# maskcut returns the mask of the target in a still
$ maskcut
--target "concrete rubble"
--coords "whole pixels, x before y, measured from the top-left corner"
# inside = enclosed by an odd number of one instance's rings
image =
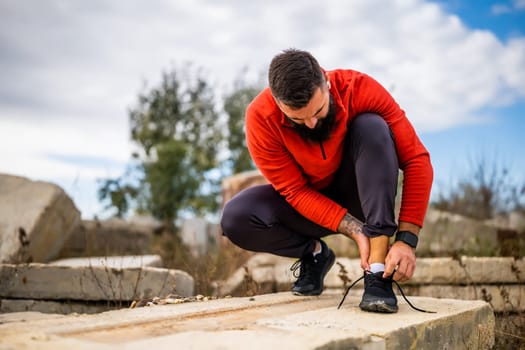
[[[162,297],[172,294],[188,297],[194,294],[194,278],[184,271],[154,267],[160,264],[161,258],[155,255],[145,256],[111,257],[98,257],[79,259],[66,259],[47,264],[22,264],[18,265],[0,264],[0,312],[36,311],[50,313],[95,313],[128,306],[133,301]]]
[[[409,294],[439,298],[455,298],[465,300],[488,300],[495,311],[502,312],[511,310],[518,311],[525,311],[525,304],[523,296],[525,292],[525,258],[517,259],[509,257],[461,257],[460,259],[446,258],[419,258],[414,276],[409,282],[401,285]],[[247,279],[252,283],[252,287],[257,293],[264,289],[281,291],[288,290],[294,279],[290,267],[294,260],[275,256],[268,254],[255,254],[244,266],[240,268],[227,279],[216,283],[218,295],[236,294],[239,289],[246,288]],[[341,289],[346,284],[350,283],[362,275],[359,259],[337,258],[336,263],[325,278],[325,287]],[[362,288],[362,284],[358,284],[354,288]]]
[[[388,315],[362,312],[358,307],[359,295],[351,292],[340,311],[336,308],[342,293],[326,293],[319,297],[298,297],[286,292],[252,297],[219,299],[215,300],[174,305],[168,305],[111,311],[95,315],[72,315],[64,316],[24,313],[0,315],[0,341],[3,349],[88,349],[92,350],[113,349],[227,349],[329,349],[490,349],[494,343],[494,318],[490,305],[481,301],[464,301],[418,297],[411,298],[416,305],[437,312],[422,314],[411,309],[404,301],[400,301],[400,312]]]
[[[145,266],[156,267],[162,267],[162,258],[158,255],[151,254],[149,255],[137,255],[115,256],[96,256],[81,258],[68,258],[56,260],[49,263],[49,265],[59,266],[80,267],[100,266],[104,267],[121,268],[136,268]]]
[[[268,182],[261,174],[259,170],[254,170],[250,171],[247,171],[240,173],[227,177],[222,180],[222,205],[229,201],[232,197],[244,189],[257,185],[269,184]]]
[[[137,217],[126,220],[118,218],[111,218],[104,220],[82,220],[80,224],[64,243],[60,251],[58,258],[65,258],[89,256],[140,255],[148,254],[155,232],[162,231],[162,225],[153,219],[149,218],[144,218]]]
[[[162,259],[157,255],[143,255],[150,247],[153,235],[162,230],[162,225],[155,220],[145,217],[137,217],[133,220],[127,221],[120,219],[82,221],[80,213],[69,196],[58,185],[0,173],[0,312],[35,311],[51,313],[94,313],[125,306],[134,301],[173,294],[191,297],[194,293],[194,279],[183,271],[162,268]],[[117,252],[126,256],[115,256]],[[52,260],[62,257],[68,259]],[[88,256],[83,259],[76,256]]]
[[[123,269],[104,266],[79,267],[57,266],[37,263],[22,265],[12,265],[6,264],[0,265],[0,297],[7,298],[57,300],[76,300],[95,301],[99,300],[122,301],[131,301],[137,299],[176,294],[187,296],[193,295],[193,278],[184,271],[149,267],[127,268]]]
[[[75,229],[80,225],[81,220],[80,213],[71,199],[61,188],[53,184],[39,181],[32,181],[26,178],[4,174],[0,174],[0,263],[48,262],[57,256],[64,243]]]
[[[147,255],[154,235],[162,232],[164,226],[153,220],[131,223],[116,219],[104,221],[80,221],[80,214],[69,197],[58,186],[0,173],[0,350],[25,349],[170,349],[346,349],[490,349],[494,343],[494,312],[524,312],[525,262],[524,258],[420,258],[413,279],[402,286],[416,306],[437,312],[433,314],[414,311],[400,298],[400,312],[392,315],[365,313],[358,308],[363,284],[355,285],[341,310],[335,309],[345,287],[363,274],[358,259],[339,258],[325,279],[325,293],[319,297],[298,297],[290,294],[289,289],[294,278],[289,268],[295,260],[264,254],[256,254],[225,281],[216,281],[216,296],[194,295],[194,279],[184,271],[163,269],[160,256]],[[477,222],[455,215],[430,210],[422,233],[423,243],[417,251],[431,254],[474,249],[492,254],[505,248],[503,238],[509,236],[494,223]],[[186,239],[196,254],[205,254],[208,245],[221,245],[221,237],[203,221],[197,220],[185,225]],[[226,201],[241,189],[266,182],[258,172],[251,172],[223,181],[223,197]],[[356,256],[348,253],[348,241],[343,237],[333,236],[331,244],[340,256]],[[224,297],[230,295],[255,295],[251,297]]]
[[[48,314],[94,314],[112,310],[120,309],[127,306],[127,304],[118,301],[114,302],[106,301],[102,302],[70,301],[72,300],[62,301],[39,300],[33,299],[0,299],[0,314],[27,312],[38,312]]]

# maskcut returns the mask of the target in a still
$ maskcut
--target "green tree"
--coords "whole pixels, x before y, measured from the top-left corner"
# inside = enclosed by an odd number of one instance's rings
[[[218,116],[213,90],[203,77],[201,71],[189,68],[182,73],[173,70],[162,74],[162,80],[159,86],[154,87],[139,94],[137,104],[129,112],[132,139],[138,147],[138,151],[132,156],[138,164],[135,174],[139,180],[134,182],[129,174],[115,179],[103,180],[99,189],[99,198],[110,202],[109,206],[117,209],[117,213],[121,215],[130,208],[130,201],[137,200],[139,210],[148,212],[171,226],[183,210],[198,213],[216,210],[218,205],[217,194],[217,181],[210,176],[210,171],[218,166],[218,147],[222,142],[224,137]]]
[[[228,117],[228,128],[229,134],[227,138],[227,146],[230,152],[230,156],[227,161],[233,174],[249,170],[253,170],[255,167],[247,148],[245,140],[245,111],[248,105],[261,89],[254,86],[248,86],[239,80],[234,91],[225,98],[224,105],[224,109]]]
[[[235,80],[233,91],[223,98],[223,113],[219,113],[212,88],[202,76],[201,71],[192,69],[188,66],[185,70],[165,72],[159,85],[149,89],[145,88],[138,96],[136,104],[129,111],[131,137],[137,147],[132,156],[132,162],[125,174],[113,179],[105,179],[100,181],[98,193],[100,201],[107,203],[106,209],[115,209],[117,216],[123,216],[132,209],[139,212],[148,213],[170,225],[178,219],[181,213],[216,213],[220,202],[220,185],[221,177],[255,168],[247,149],[245,141],[244,124],[245,109],[260,90],[256,85],[248,85],[242,77]],[[224,158],[224,154],[229,156],[219,163],[219,154]]]
[[[109,204],[105,205],[105,209],[115,208],[116,212],[115,216],[122,218],[127,213],[130,208],[130,203],[137,195],[137,188],[124,181],[123,176],[113,179],[107,179],[102,181],[102,184],[98,191],[99,200],[109,199]]]

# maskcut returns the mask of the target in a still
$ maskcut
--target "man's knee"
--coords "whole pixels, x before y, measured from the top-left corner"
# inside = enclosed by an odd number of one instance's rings
[[[267,236],[268,230],[272,230],[274,226],[276,215],[281,199],[271,185],[260,185],[251,187],[244,190],[239,193],[226,203],[223,209],[221,220],[221,228],[224,235],[230,239],[236,245],[249,250],[258,250],[260,245],[260,240]]]
[[[358,116],[351,122],[350,129],[353,136],[361,141],[371,145],[384,146],[389,144],[393,144],[393,136],[388,125],[380,115],[372,113],[365,113]]]
[[[223,209],[220,225],[223,233],[226,236],[233,242],[237,241],[236,237],[237,238],[240,233],[240,227],[241,222],[243,222],[242,218],[244,214],[238,210],[243,207],[238,205],[237,205],[235,197],[233,199],[226,203]]]

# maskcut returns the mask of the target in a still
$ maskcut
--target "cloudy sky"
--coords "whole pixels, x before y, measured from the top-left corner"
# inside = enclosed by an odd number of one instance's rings
[[[450,0],[333,0],[317,1],[173,0],[129,1],[31,0],[0,0],[0,172],[53,182],[61,186],[74,199],[84,218],[103,214],[96,197],[96,179],[120,175],[130,157],[132,146],[129,141],[128,111],[146,81],[149,87],[158,83],[162,71],[189,62],[203,68],[219,93],[226,92],[245,66],[254,77],[265,75],[268,61],[282,49],[293,47],[310,50],[326,69],[353,68],[370,74],[388,88],[406,111],[431,154],[435,170],[434,195],[467,172],[469,160],[482,153],[511,168],[517,180],[525,180],[525,114],[525,0]]]

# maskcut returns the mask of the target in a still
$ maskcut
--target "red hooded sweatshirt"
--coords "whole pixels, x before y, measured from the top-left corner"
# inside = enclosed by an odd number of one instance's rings
[[[293,128],[292,124],[277,106],[269,88],[262,91],[249,105],[246,112],[246,135],[247,145],[254,162],[263,175],[284,198],[301,214],[310,220],[333,231],[337,231],[338,226],[347,210],[317,191],[328,186],[333,179],[342,159],[343,146],[348,122],[360,114],[367,112],[375,113],[383,117],[393,133],[400,168],[404,174],[402,201],[399,220],[422,226],[428,203],[433,175],[429,154],[419,139],[404,112],[385,89],[376,81],[365,74],[352,70],[335,70],[328,72],[330,84],[330,92],[333,96],[336,113],[335,127],[329,139],[319,143],[304,140]]]

